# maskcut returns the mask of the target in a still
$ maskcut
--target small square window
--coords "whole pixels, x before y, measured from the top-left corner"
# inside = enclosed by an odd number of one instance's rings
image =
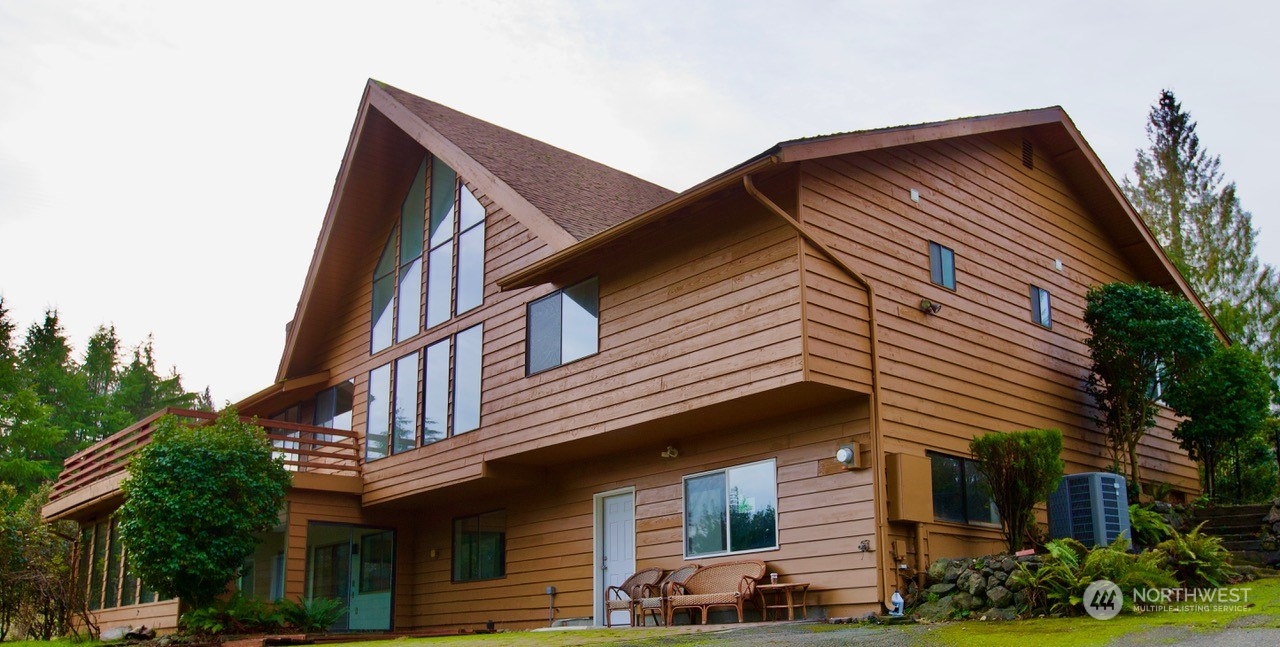
[[[929,249],[931,282],[951,290],[956,290],[954,260],[954,250],[934,242],[929,242]]]
[[[1052,324],[1051,307],[1051,296],[1049,291],[1031,284],[1030,293],[1032,320],[1044,327],[1051,328]]]
[[[594,277],[574,285],[567,287],[530,303],[527,309],[526,373],[531,375],[598,352],[599,335],[598,279]]]

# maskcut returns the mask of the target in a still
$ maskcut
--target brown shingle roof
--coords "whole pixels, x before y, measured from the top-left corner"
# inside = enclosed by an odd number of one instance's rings
[[[669,200],[675,192],[632,175],[462,113],[375,80],[382,89],[499,178],[579,241]]]

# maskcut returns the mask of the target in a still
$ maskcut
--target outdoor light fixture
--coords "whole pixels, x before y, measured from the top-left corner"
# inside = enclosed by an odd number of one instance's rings
[[[676,458],[679,454],[679,450],[673,446],[669,446],[659,455],[663,458]]]
[[[862,458],[861,444],[854,442],[848,444],[842,445],[835,454],[835,459],[847,469],[860,469],[866,467]]]
[[[943,306],[939,303],[934,303],[927,299],[923,299],[920,303],[919,308],[923,313],[927,315],[931,314],[936,315],[940,312]]]

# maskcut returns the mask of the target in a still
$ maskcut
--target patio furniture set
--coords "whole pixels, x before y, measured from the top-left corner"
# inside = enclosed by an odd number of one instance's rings
[[[743,622],[744,604],[749,602],[759,607],[766,621],[769,609],[787,609],[787,620],[793,620],[796,606],[801,609],[801,617],[807,616],[807,583],[760,583],[766,569],[764,561],[749,560],[722,563],[706,566],[689,564],[668,572],[660,568],[649,568],[638,571],[618,586],[610,586],[605,593],[606,626],[612,626],[612,611],[628,610],[631,626],[643,626],[651,616],[656,624],[672,625],[676,611],[688,611],[692,623],[695,611],[701,611],[701,623],[706,625],[710,609],[718,607],[732,607],[737,611],[738,621]],[[768,604],[767,595],[775,595],[774,604]]]

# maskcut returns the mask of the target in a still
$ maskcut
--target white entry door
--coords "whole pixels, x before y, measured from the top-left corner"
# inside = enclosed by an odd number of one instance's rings
[[[600,526],[602,530],[601,553],[597,562],[601,570],[600,577],[596,579],[603,584],[597,594],[597,599],[603,600],[604,593],[609,586],[619,586],[636,571],[635,556],[635,525],[634,492],[626,492],[605,497],[600,508],[603,516]],[[610,620],[611,624],[630,624],[630,619],[625,611],[614,611]]]

